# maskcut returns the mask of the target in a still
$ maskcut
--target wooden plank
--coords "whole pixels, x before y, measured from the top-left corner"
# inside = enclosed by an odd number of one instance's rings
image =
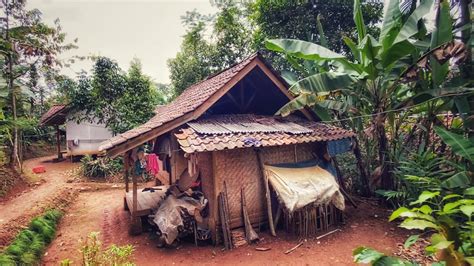
[[[265,194],[267,205],[268,221],[271,233],[274,236],[276,236],[275,228],[273,223],[273,219],[272,208],[270,191],[268,182],[268,178],[266,176],[264,172],[264,165],[261,156],[260,152],[256,149],[256,153],[259,165],[261,175],[264,181],[265,190]]]

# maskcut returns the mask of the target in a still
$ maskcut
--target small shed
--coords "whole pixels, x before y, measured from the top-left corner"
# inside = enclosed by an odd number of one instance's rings
[[[86,120],[78,122],[74,119],[71,108],[64,104],[58,104],[52,106],[41,118],[40,125],[45,126],[54,126],[56,129],[56,134],[58,158],[62,158],[62,154],[65,152],[68,156],[99,154],[99,144],[104,141],[112,137],[112,133],[104,124],[93,121]],[[61,150],[60,144],[61,142],[60,126],[65,125],[66,137],[66,147],[65,151]]]
[[[137,188],[137,178],[130,169],[134,165],[132,152],[145,143],[149,144],[151,152],[157,154],[162,161],[168,185],[179,183],[180,178],[192,176],[197,170],[201,184],[201,189],[208,201],[208,215],[203,222],[210,230],[214,241],[218,242],[222,237],[220,213],[218,199],[220,194],[226,190],[228,206],[228,228],[232,229],[244,226],[245,222],[242,212],[242,198],[246,197],[249,220],[253,226],[268,224],[274,235],[273,220],[280,215],[279,201],[265,176],[265,166],[304,163],[309,161],[328,162],[328,143],[349,140],[355,135],[351,132],[328,124],[318,122],[319,118],[309,109],[303,109],[287,117],[274,116],[276,112],[294,98],[289,94],[286,82],[257,53],[239,63],[189,87],[171,103],[157,108],[155,116],[147,122],[140,126],[103,142],[98,149],[108,156],[123,156],[125,164],[126,200],[133,219],[132,224],[135,228],[140,227],[138,216],[150,214],[149,206],[140,201],[140,192]],[[132,176],[133,190],[129,192],[129,175]]]

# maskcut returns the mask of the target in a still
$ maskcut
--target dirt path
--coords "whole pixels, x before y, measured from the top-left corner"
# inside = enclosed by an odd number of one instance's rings
[[[358,209],[349,208],[346,212],[347,224],[341,227],[341,231],[320,240],[309,239],[299,248],[287,256],[283,252],[298,244],[298,239],[285,236],[284,232],[280,232],[279,237],[274,238],[263,232],[259,234],[265,239],[257,245],[237,248],[231,251],[223,251],[220,246],[216,247],[210,246],[196,247],[191,243],[184,243],[175,249],[159,249],[147,233],[134,237],[128,235],[129,214],[123,210],[123,189],[109,189],[117,186],[110,184],[96,184],[81,192],[68,208],[60,224],[57,237],[49,247],[43,259],[43,265],[57,265],[62,259],[69,258],[77,264],[81,262],[80,248],[81,242],[92,231],[99,231],[105,247],[111,244],[125,245],[130,244],[135,245],[134,261],[139,265],[182,265],[189,264],[212,265],[227,265],[231,264],[244,265],[352,265],[352,250],[361,245],[370,246],[390,254],[397,250],[397,245],[406,238],[407,233],[387,222],[388,211],[380,208],[369,202],[362,202]],[[30,188],[18,196],[0,203],[0,228],[34,211],[42,203],[49,200],[65,189],[89,186],[85,184],[68,184],[66,173],[78,165],[67,162],[55,163],[48,162],[53,156],[28,160],[25,165],[25,169],[30,169],[39,164],[45,165],[47,172],[38,176],[44,180],[38,187]],[[255,250],[255,246],[272,248],[270,251],[260,252]]]
[[[342,231],[333,234],[320,240],[310,239],[302,246],[290,254],[285,256],[284,252],[297,244],[299,239],[284,236],[284,232],[280,232],[280,237],[274,238],[265,233],[260,233],[265,239],[257,245],[237,248],[231,251],[222,251],[221,246],[216,247],[210,246],[196,247],[191,243],[184,243],[176,249],[159,249],[147,233],[135,237],[127,235],[129,214],[123,210],[123,190],[110,190],[106,191],[81,193],[78,198],[60,224],[58,236],[50,246],[43,261],[44,265],[57,265],[61,260],[68,258],[80,265],[81,260],[79,250],[81,246],[80,239],[84,238],[92,231],[100,232],[104,245],[117,244],[121,245],[132,244],[136,248],[134,260],[138,265],[189,265],[193,264],[206,265],[227,265],[231,264],[244,265],[348,265],[352,264],[352,249],[362,245],[370,246],[389,254],[397,251],[397,244],[401,243],[406,237],[406,233],[387,222],[388,211],[366,202],[361,204],[358,209],[348,208],[347,213],[347,224],[341,227]],[[263,252],[254,250],[256,246],[263,247],[271,247],[270,251]]]
[[[21,192],[21,194],[5,201],[0,202],[0,227],[37,208],[38,208],[39,203],[43,202],[52,196],[57,191],[67,185],[66,181],[67,177],[65,173],[73,168],[77,167],[77,164],[72,164],[66,160],[58,163],[53,163],[51,160],[56,156],[48,156],[27,160],[24,164],[25,171],[31,171],[32,168],[38,165],[43,165],[47,172],[37,175],[39,180],[36,186],[31,187]]]

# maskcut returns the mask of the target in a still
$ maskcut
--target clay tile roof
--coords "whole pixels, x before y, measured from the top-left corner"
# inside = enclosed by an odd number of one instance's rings
[[[324,123],[305,120],[297,117],[285,117],[263,116],[250,114],[240,115],[218,115],[196,120],[192,122],[188,122],[184,128],[179,133],[175,134],[182,149],[187,153],[211,151],[248,147],[274,146],[324,141],[332,141],[352,137],[356,134],[350,131],[332,126]]]
[[[245,67],[253,61],[259,55],[256,53],[241,62],[210,77],[187,88],[185,91],[169,104],[157,107],[155,110],[156,115],[143,125],[116,136],[106,141],[102,142],[98,149],[101,151],[105,151],[159,127],[165,123],[172,121],[182,116],[195,110],[215,93],[231,80],[236,75]]]
[[[65,123],[67,111],[67,106],[63,104],[56,104],[58,105],[54,105],[44,114],[43,115],[40,120],[40,125],[60,125]]]

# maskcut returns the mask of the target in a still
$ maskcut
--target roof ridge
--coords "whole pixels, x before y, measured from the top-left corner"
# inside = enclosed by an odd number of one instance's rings
[[[165,104],[161,106],[166,106],[172,103],[182,96],[183,95],[192,88],[193,88],[227,71],[237,66],[238,65],[245,63],[245,65],[249,63],[245,61],[251,61],[255,58],[261,56],[259,52],[257,51],[240,61],[235,63],[232,65],[226,68],[208,76],[205,78],[189,86],[180,94],[174,99],[170,102],[166,104]],[[158,105],[154,107],[156,108],[155,109],[159,107],[159,105]]]

